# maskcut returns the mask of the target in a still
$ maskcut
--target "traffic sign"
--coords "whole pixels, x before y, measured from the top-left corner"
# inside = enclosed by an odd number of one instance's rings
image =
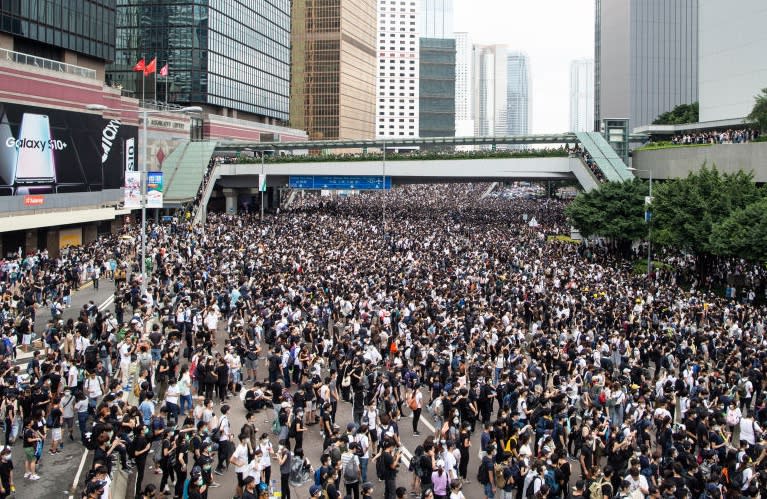
[[[318,190],[322,189],[327,190],[374,190],[391,189],[392,184],[391,177],[375,176],[289,176],[289,187],[295,189]]]

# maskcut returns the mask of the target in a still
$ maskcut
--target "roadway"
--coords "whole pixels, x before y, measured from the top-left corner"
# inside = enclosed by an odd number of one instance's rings
[[[41,478],[37,481],[30,481],[23,478],[24,470],[24,452],[19,438],[12,449],[12,461],[14,465],[14,480],[17,498],[60,499],[64,497],[72,497],[72,492],[78,482],[84,478],[88,455],[79,441],[79,432],[75,429],[75,442],[70,441],[67,435],[63,435],[64,441],[62,452],[55,455],[49,453],[50,441],[46,442],[41,460],[43,467],[37,472]],[[94,289],[89,281],[80,287],[79,291],[73,293],[72,307],[63,311],[64,320],[77,317],[82,306],[92,300],[103,310],[110,308],[113,301],[114,286],[112,282],[106,279],[101,279],[99,289]],[[35,330],[40,336],[51,316],[49,307],[39,307],[36,312]],[[25,372],[27,362],[32,356],[32,352],[22,352],[19,348],[16,363],[20,366],[21,372]],[[80,497],[76,493],[73,497]]]
[[[79,432],[75,428],[75,442],[71,442],[65,434],[63,452],[53,456],[48,453],[50,446],[47,441],[42,459],[43,467],[38,473],[42,478],[36,482],[23,479],[24,456],[19,442],[13,448],[14,478],[19,498],[32,497],[43,499],[70,497],[75,484],[81,483],[90,463],[89,457],[79,442]],[[114,288],[113,282],[101,278],[99,290],[93,289],[89,282],[73,294],[72,307],[64,311],[64,320],[77,317],[80,308],[90,300],[99,305],[100,310],[113,310],[112,304]],[[434,429],[428,414],[424,411],[419,422],[420,438],[412,435],[412,419],[404,416],[399,423],[401,440],[405,457],[410,458],[414,450]],[[476,450],[479,446],[480,425],[471,440],[474,449],[470,452],[469,473],[470,483],[465,485],[463,490],[467,498],[482,498],[482,487],[474,480],[478,466]],[[304,435],[303,449],[313,465],[318,464],[323,450],[319,427],[315,425],[308,428]],[[209,489],[208,499],[229,499],[234,496],[236,481],[233,465],[223,476],[213,476],[221,487]],[[230,418],[235,438],[245,421],[245,409],[239,397],[232,396],[228,402],[231,407]],[[271,442],[276,450],[278,441],[271,431],[272,410],[269,408],[259,412],[257,419],[259,431],[268,433]],[[343,429],[348,421],[353,421],[351,404],[340,401],[337,413],[337,424]],[[383,484],[376,479],[374,462],[370,462],[367,480],[375,485],[373,498],[383,498]],[[405,486],[410,490],[413,475],[407,471],[408,460],[403,460],[397,480],[398,486]],[[40,307],[37,313],[36,330],[39,335],[50,316],[49,307]],[[308,498],[308,489],[311,483],[307,483],[300,487],[291,487],[292,498]],[[153,483],[159,487],[161,477],[147,470],[143,484]],[[19,351],[17,363],[24,369],[31,354]],[[266,361],[263,357],[259,363],[259,376],[266,376]],[[279,489],[278,463],[273,461],[273,476]],[[408,416],[410,411],[403,405]]]

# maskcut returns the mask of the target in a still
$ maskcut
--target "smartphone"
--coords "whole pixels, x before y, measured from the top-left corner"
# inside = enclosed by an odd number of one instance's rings
[[[45,115],[30,113],[25,113],[22,119],[21,128],[17,142],[21,141],[21,145],[18,149],[16,169],[16,184],[30,187],[28,189],[38,191],[34,187],[52,188],[56,181],[54,154],[51,145],[51,135],[49,117]]]
[[[6,113],[2,109],[0,116],[0,185],[7,186],[14,186],[16,174],[17,152],[13,135],[8,118]]]

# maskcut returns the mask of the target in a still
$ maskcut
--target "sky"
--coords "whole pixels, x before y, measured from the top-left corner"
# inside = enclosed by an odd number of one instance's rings
[[[454,0],[454,16],[455,32],[469,32],[474,44],[507,44],[510,50],[525,51],[530,59],[533,101],[532,133],[565,132],[569,127],[569,69],[571,60],[594,56],[594,0]]]

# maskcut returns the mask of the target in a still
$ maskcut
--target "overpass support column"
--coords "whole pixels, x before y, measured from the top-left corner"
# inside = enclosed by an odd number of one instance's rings
[[[232,189],[224,188],[223,192],[225,199],[225,205],[226,213],[233,214],[237,212],[238,198],[238,193],[237,189]]]

